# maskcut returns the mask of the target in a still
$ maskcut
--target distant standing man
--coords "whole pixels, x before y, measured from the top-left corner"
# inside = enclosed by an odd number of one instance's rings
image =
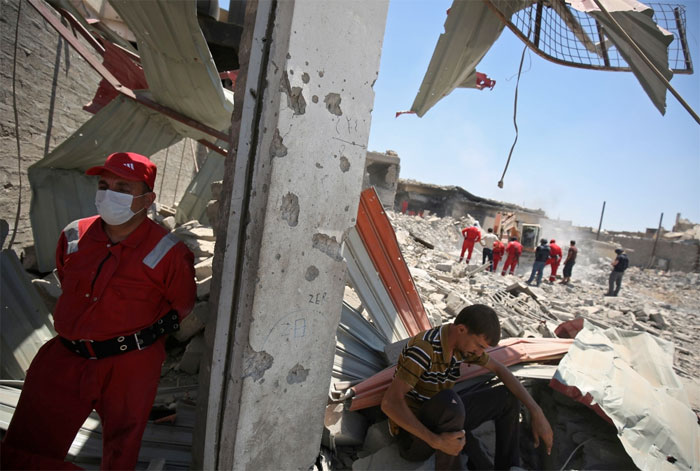
[[[473,225],[462,230],[462,234],[464,238],[463,244],[459,261],[461,262],[463,260],[465,251],[469,250],[466,261],[466,264],[469,264],[472,254],[475,243],[480,241],[481,237],[481,232],[478,226],[478,222],[475,222]]]
[[[570,280],[572,273],[572,269],[575,263],[577,255],[577,249],[575,245],[576,243],[574,240],[570,241],[570,246],[567,253],[567,257],[564,263],[563,274],[563,279],[561,284],[568,284]]]
[[[518,264],[520,255],[522,254],[522,245],[517,241],[516,237],[511,237],[509,242],[505,249],[508,254],[507,258],[504,265],[501,275],[504,277],[510,266],[510,270],[509,274],[513,276],[515,268]]]
[[[551,269],[551,273],[549,279],[550,282],[554,282],[556,279],[556,275],[561,259],[563,255],[562,250],[556,243],[555,239],[551,239],[549,245],[550,249],[550,253],[549,257],[546,262],[546,265],[550,265]]]
[[[614,250],[617,255],[616,259],[612,263],[613,269],[609,277],[609,289],[606,296],[617,296],[620,290],[623,275],[629,264],[629,260],[623,249],[619,248]]]
[[[0,469],[76,469],[74,465],[64,461],[71,444],[84,421],[94,408],[101,418],[103,447],[101,469],[135,469],[142,438],[156,393],[165,356],[165,334],[177,330],[181,321],[193,308],[196,292],[192,252],[173,235],[147,217],[147,210],[155,200],[154,187],[157,167],[145,156],[129,152],[110,154],[103,166],[87,169],[87,175],[100,175],[94,203],[99,215],[71,222],[61,233],[56,250],[57,275],[63,287],[53,314],[57,336],[42,346],[29,367],[20,398],[1,448]]]
[[[494,241],[493,250],[493,256],[492,271],[497,273],[498,269],[498,265],[505,252],[505,247],[503,243],[498,239]]]
[[[493,228],[488,228],[486,236],[485,234],[482,239],[481,237],[480,243],[483,247],[482,262],[482,266],[486,261],[488,259],[490,263],[489,271],[493,271],[493,247],[495,242],[498,241],[498,237],[493,233]]]
[[[526,282],[529,286],[533,280],[537,277],[536,285],[540,286],[542,278],[545,265],[550,255],[550,248],[547,244],[547,240],[543,238],[540,242],[540,245],[536,248],[535,253],[535,260],[533,264],[532,271],[530,277]]]

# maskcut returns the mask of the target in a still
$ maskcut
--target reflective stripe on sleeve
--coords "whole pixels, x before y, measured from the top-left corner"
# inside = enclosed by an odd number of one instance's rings
[[[78,245],[80,236],[79,231],[79,220],[77,220],[72,222],[65,227],[63,231],[67,241],[67,254],[71,254],[78,251]]]
[[[143,263],[153,270],[161,260],[165,257],[169,250],[179,242],[179,239],[171,233],[163,237],[147,256],[143,259]]]

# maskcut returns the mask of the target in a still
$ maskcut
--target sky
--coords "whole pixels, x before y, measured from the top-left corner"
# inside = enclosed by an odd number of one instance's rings
[[[545,210],[548,218],[570,220],[577,225],[597,228],[604,200],[606,204],[602,229],[636,231],[657,227],[662,212],[664,228],[671,230],[677,214],[700,224],[700,126],[669,92],[665,117],[661,115],[631,73],[583,70],[554,64],[527,51],[518,92],[518,139],[502,189],[497,187],[516,133],[513,126],[513,102],[518,68],[524,44],[506,29],[476,69],[497,81],[494,90],[456,89],[420,118],[411,114],[395,118],[395,112],[410,109],[444,25],[450,0],[390,0],[378,81],[374,84],[375,98],[368,150],[383,152],[388,149],[396,151],[401,159],[400,177],[433,184],[459,186],[479,196]],[[688,41],[696,72],[692,75],[675,75],[670,82],[699,115],[700,109],[700,0],[674,1],[686,6]]]

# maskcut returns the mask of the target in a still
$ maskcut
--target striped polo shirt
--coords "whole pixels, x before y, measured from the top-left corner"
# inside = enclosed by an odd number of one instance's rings
[[[429,399],[442,390],[451,388],[460,376],[460,364],[463,362],[485,366],[489,359],[489,355],[484,352],[481,356],[473,355],[464,356],[458,351],[453,351],[451,356],[447,356],[447,342],[449,323],[420,333],[409,340],[398,359],[395,376],[413,387],[406,395],[407,405],[415,412],[423,402]]]

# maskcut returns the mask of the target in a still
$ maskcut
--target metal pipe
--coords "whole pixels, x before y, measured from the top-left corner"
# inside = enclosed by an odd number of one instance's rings
[[[596,237],[596,240],[599,240],[599,237],[602,225],[603,217],[605,209],[606,202],[604,200],[603,204],[600,219],[599,225]]]

